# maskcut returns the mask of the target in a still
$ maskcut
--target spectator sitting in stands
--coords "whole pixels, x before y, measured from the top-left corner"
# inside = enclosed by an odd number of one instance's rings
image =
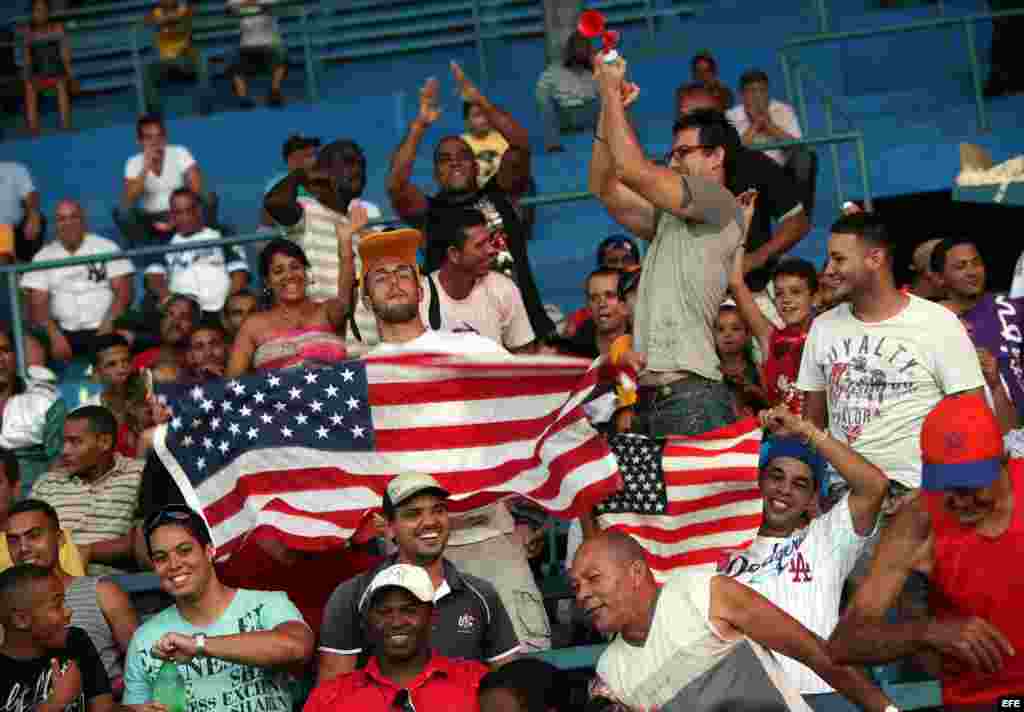
[[[17,459],[12,451],[0,448],[0,510],[0,532],[6,532],[9,514],[14,506],[21,488],[20,472]],[[85,576],[85,566],[78,548],[72,541],[70,532],[60,529],[59,562],[61,569],[72,576]],[[14,565],[6,537],[0,535],[0,572]]]
[[[27,169],[23,164],[10,161],[0,162],[0,225],[9,225],[13,232],[14,245],[4,245],[0,259],[0,263],[9,262],[15,259],[19,262],[29,262],[43,245],[46,231],[46,218],[40,210],[40,196]]]
[[[145,280],[149,304],[143,306],[144,313],[155,314],[172,293],[188,295],[197,298],[204,313],[219,316],[229,295],[247,288],[249,279],[247,262],[244,251],[237,245],[223,247],[215,246],[165,253],[163,264],[156,261],[145,269]],[[219,239],[222,234],[206,225],[199,196],[188,188],[179,188],[173,192],[170,201],[171,219],[175,232],[170,245]]]
[[[141,461],[126,458],[116,453],[117,421],[109,410],[101,406],[82,406],[68,414],[64,426],[64,444],[59,467],[48,471],[32,485],[31,495],[33,499],[41,499],[54,507],[65,526],[70,530],[73,541],[81,547],[118,537],[130,531],[137,517],[140,483],[143,465]],[[82,552],[87,561],[113,564],[100,544]],[[111,573],[117,570],[99,563],[89,563],[89,574]]]
[[[600,104],[596,82],[593,76],[593,64],[594,50],[589,39],[575,31],[568,37],[561,64],[551,64],[542,73],[536,86],[536,96],[544,129],[545,151],[550,152],[564,151],[560,136],[563,125],[577,129],[594,126],[599,112]]]
[[[13,507],[8,517],[5,534],[14,564],[31,564],[47,570],[56,575],[63,585],[65,605],[72,611],[70,625],[80,628],[86,632],[98,652],[111,684],[115,697],[119,698],[123,687],[123,659],[132,636],[139,625],[138,617],[127,594],[116,582],[105,578],[76,575],[64,570],[59,558],[65,536],[61,529],[57,512],[46,502],[31,499],[22,501]]]
[[[452,71],[464,102],[476,105],[484,112],[490,125],[503,136],[509,145],[497,174],[483,188],[479,186],[476,163],[471,147],[459,136],[448,136],[440,139],[434,153],[434,177],[442,190],[428,199],[410,180],[418,148],[427,130],[440,116],[438,101],[439,82],[435,79],[428,80],[420,93],[420,109],[405,138],[393,156],[387,187],[391,204],[398,215],[408,222],[423,228],[427,239],[425,269],[428,273],[438,269],[446,256],[450,243],[447,231],[435,238],[435,227],[445,225],[447,213],[460,213],[469,208],[483,212],[498,251],[508,251],[513,261],[513,271],[530,319],[530,325],[537,338],[543,338],[555,331],[555,326],[543,307],[532,273],[527,252],[528,230],[516,207],[517,200],[528,190],[530,178],[529,136],[524,128],[510,115],[490,102],[464,75],[461,68],[453,61]]]
[[[702,85],[714,94],[717,100],[720,110],[724,111],[733,106],[734,100],[733,92],[719,78],[717,62],[709,50],[704,50],[691,57],[691,76],[693,81]]]
[[[249,290],[242,290],[229,296],[225,303],[221,316],[221,321],[230,343],[234,341],[242,325],[249,316],[259,311],[261,307],[259,298]]]
[[[168,145],[165,125],[160,115],[148,114],[138,118],[136,125],[137,139],[143,151],[131,157],[125,164],[124,188],[120,204],[114,211],[115,222],[131,249],[168,241],[173,233],[173,227],[169,219],[171,193],[180,188],[187,188],[197,195],[203,195],[203,179],[199,166],[187,148],[179,145]],[[211,194],[208,198],[207,212],[210,219],[215,218],[215,197]],[[147,258],[143,264],[154,261],[154,258]]]
[[[46,336],[51,357],[57,362],[69,361],[76,356],[91,356],[100,337],[111,334],[115,323],[130,306],[133,298],[133,265],[127,258],[108,261],[27,272],[22,279],[21,286],[28,290],[31,321]],[[32,260],[38,262],[120,252],[115,242],[86,231],[85,214],[80,204],[72,200],[63,200],[56,206],[55,215],[57,240],[40,250]]]
[[[76,627],[68,627],[71,616],[64,599],[64,586],[56,574],[42,567],[26,564],[13,567],[0,574],[0,624],[6,633],[0,648],[0,696],[7,709],[40,712],[111,712],[114,708],[110,683],[99,655],[86,632]]]
[[[202,312],[198,301],[189,295],[173,294],[162,304],[159,325],[159,344],[136,354],[132,362],[132,370],[141,371],[152,366],[159,361],[174,363],[184,366],[189,337],[202,317]]]
[[[430,574],[420,566],[402,563],[390,566],[378,572],[352,607],[372,651],[367,667],[347,674],[321,680],[304,707],[305,712],[384,712],[416,710],[464,712],[477,709],[477,687],[487,671],[487,667],[475,660],[454,660],[432,649],[432,625],[441,615],[442,606]]]
[[[286,166],[286,171],[282,173],[276,173],[266,186],[264,192],[265,197],[277,184],[291,173],[299,169],[311,169],[315,165],[317,154],[322,141],[318,138],[305,137],[300,134],[292,134],[285,142],[282,149],[282,153]],[[275,223],[273,218],[261,204],[260,227],[273,227]],[[297,191],[297,197],[313,197],[301,184]]]
[[[246,77],[258,72],[271,71],[271,89],[268,101],[269,105],[279,107],[284,103],[281,86],[288,72],[288,51],[283,42],[276,20],[269,9],[277,0],[228,0],[228,8],[230,12],[241,17],[241,33],[240,46],[228,71],[231,78],[234,95],[238,98],[244,108],[251,108],[254,104],[249,96]]]
[[[740,315],[749,326],[765,359],[763,369],[765,397],[769,406],[784,404],[795,414],[802,414],[802,392],[795,388],[804,346],[814,313],[814,299],[818,289],[818,275],[813,265],[805,260],[793,258],[782,261],[775,269],[773,280],[776,308],[785,326],[778,328],[764,315],[746,284],[743,272],[744,249],[737,250],[733,271],[730,278],[730,289]]]
[[[742,103],[730,109],[727,113],[729,120],[736,126],[744,145],[756,148],[757,144],[764,143],[796,140],[802,137],[802,132],[793,108],[784,102],[769,98],[769,80],[766,73],[758,69],[753,69],[744,73],[740,79],[740,90]],[[784,151],[776,149],[765,152],[780,165],[786,164],[786,156]]]
[[[45,470],[61,451],[62,433],[66,408],[57,391],[57,379],[54,373],[43,366],[33,365],[28,367],[28,378],[24,382],[18,375],[13,339],[9,332],[0,329],[0,448],[13,451],[17,455],[23,487],[30,487],[38,475]]]
[[[499,669],[487,673],[479,684],[479,702],[480,712],[571,712],[573,708],[570,699],[571,689],[566,675],[552,664],[538,659],[525,658],[512,661]]]
[[[110,410],[118,421],[123,426],[127,418],[129,401],[144,389],[141,377],[133,370],[131,348],[127,340],[118,334],[113,334],[98,338],[94,348],[94,375],[103,387],[103,391],[82,405],[100,405]]]
[[[353,235],[363,228],[368,220],[365,207],[357,204],[351,211],[351,221],[335,226],[339,264],[337,296],[324,301],[314,301],[307,296],[309,262],[301,247],[286,239],[276,238],[265,247],[260,257],[260,271],[272,304],[268,310],[256,313],[243,324],[232,346],[228,377],[237,378],[253,368],[264,370],[320,366],[344,360],[346,356],[344,336],[352,302],[354,275]]]
[[[188,0],[159,0],[159,4],[145,16],[144,23],[157,29],[156,37],[157,59],[147,62],[144,68],[143,85],[146,113],[157,114],[161,113],[160,99],[157,91],[159,83],[168,77],[182,77],[198,80],[199,107],[202,114],[209,113],[210,93],[209,69],[207,61],[192,44],[192,23],[194,12]]]
[[[783,406],[761,413],[762,424],[775,435],[764,445],[757,482],[762,496],[763,519],[756,538],[744,550],[732,552],[720,563],[717,571],[751,587],[820,637],[826,640],[837,626],[844,583],[876,529],[887,488],[887,478],[878,468]],[[826,513],[817,516],[818,485],[824,463],[823,458],[834,466],[838,476],[850,484],[850,491]],[[806,696],[835,693],[831,686],[802,664],[784,657],[778,659],[788,679]]]
[[[215,550],[203,519],[187,507],[169,507],[146,519],[143,534],[162,590],[172,597],[175,603],[145,622],[132,638],[126,663],[124,705],[153,710],[157,674],[166,659],[187,665],[183,692],[191,708],[219,712],[237,709],[234,698],[247,694],[252,695],[251,703],[268,710],[292,710],[294,701],[289,670],[300,670],[312,659],[315,636],[287,595],[279,591],[262,591],[229,587],[221,581],[213,565]]]
[[[73,77],[70,45],[63,23],[51,21],[48,0],[33,0],[29,26],[22,28],[24,44],[23,48],[25,103],[26,119],[29,131],[36,136],[40,133],[39,116],[39,94],[53,89],[57,91],[58,107],[62,129],[71,130],[71,95],[77,92],[77,82]]]
[[[446,213],[444,222],[434,226],[433,240],[447,239],[449,245],[440,269],[424,276],[423,299],[420,304],[421,318],[434,330],[457,331],[473,331],[493,340],[511,351],[527,351],[536,339],[519,289],[513,280],[491,268],[498,251],[484,215],[476,210],[465,210],[460,214]]]
[[[476,158],[478,171],[478,182],[482,187],[496,174],[500,166],[501,159],[509,144],[502,134],[492,128],[485,113],[479,106],[464,102],[463,107],[464,118],[467,131],[460,136],[471,148]]]
[[[444,557],[450,534],[447,492],[429,475],[407,472],[394,477],[388,484],[383,505],[388,527],[388,537],[394,540],[399,552],[377,568],[343,583],[332,594],[325,610],[320,645],[318,684],[322,686],[330,680],[355,670],[358,656],[374,642],[366,637],[370,630],[361,625],[361,608],[371,584],[380,572],[395,564],[415,565],[428,574],[436,606],[432,647],[444,656],[484,662],[498,666],[520,652],[520,644],[505,605],[490,582],[462,572]]]
[[[586,280],[585,289],[588,304],[587,311],[592,315],[577,329],[573,335],[562,340],[559,345],[561,350],[570,354],[592,359],[609,353],[611,346],[617,339],[630,331],[632,313],[619,287],[625,286],[624,279],[625,272],[615,269],[602,268],[592,272]],[[632,281],[633,286],[638,282]]]
[[[213,379],[219,379],[224,377],[228,360],[228,351],[225,330],[218,319],[207,317],[198,324],[189,337],[189,346],[185,360],[191,376],[190,381],[203,382]]]
[[[751,331],[733,303],[727,303],[720,306],[715,323],[715,342],[723,380],[732,390],[736,402],[737,414],[741,417],[750,417],[766,407],[766,396],[760,382],[760,376],[751,354]]]
[[[940,243],[942,239],[930,239],[918,245],[914,250],[910,267],[913,276],[910,286],[909,293],[924,299],[939,301],[945,296],[941,276],[934,272],[931,267],[931,256],[936,246]]]
[[[640,255],[637,243],[631,238],[622,234],[606,237],[599,245],[597,249],[597,269],[621,270],[629,266],[638,266],[640,262]],[[569,315],[562,328],[562,334],[566,337],[572,338],[577,330],[593,317],[589,306],[585,306]]]
[[[762,152],[742,148],[735,153],[730,171],[727,171],[726,186],[734,195],[740,196],[749,191],[756,191],[757,197],[753,209],[753,215],[748,219],[744,269],[747,284],[761,310],[777,328],[784,324],[776,312],[772,296],[767,290],[774,268],[781,256],[793,248],[810,230],[809,206],[803,204],[809,197],[807,190],[774,161]],[[692,86],[683,90],[680,101],[680,115],[685,116],[699,109],[720,109],[717,96],[700,86]],[[764,353],[757,355],[757,361],[763,361]],[[735,143],[740,144],[739,135],[735,135]]]

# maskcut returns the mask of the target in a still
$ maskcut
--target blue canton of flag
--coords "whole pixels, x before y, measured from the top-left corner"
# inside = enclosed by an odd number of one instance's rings
[[[315,370],[300,369],[271,372],[239,379],[198,384],[178,393],[177,399],[169,403],[174,415],[168,425],[166,444],[194,486],[201,483],[242,453],[265,448],[304,447],[327,451],[370,451],[374,449],[374,433],[368,397],[368,386],[365,366],[357,362],[349,362],[338,368]]]

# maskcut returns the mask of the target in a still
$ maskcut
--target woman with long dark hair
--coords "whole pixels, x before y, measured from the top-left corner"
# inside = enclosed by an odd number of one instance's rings
[[[368,219],[366,208],[354,202],[349,214],[349,223],[336,227],[339,271],[337,296],[322,302],[312,300],[308,296],[310,262],[302,248],[290,240],[279,238],[272,240],[263,250],[260,257],[260,271],[270,303],[266,311],[254,313],[246,319],[234,341],[226,375],[233,379],[254,368],[266,370],[315,366],[344,360],[347,354],[345,343],[346,322],[352,302],[354,275],[352,236],[365,226]]]

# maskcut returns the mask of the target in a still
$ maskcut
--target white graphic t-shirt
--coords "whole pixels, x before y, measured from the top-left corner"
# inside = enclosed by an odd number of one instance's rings
[[[880,468],[891,479],[913,489],[920,486],[921,475],[920,432],[924,418],[944,396],[984,387],[984,382],[974,347],[963,325],[951,311],[939,305],[910,295],[908,305],[893,318],[873,323],[862,322],[853,315],[849,304],[842,304],[814,319],[804,348],[797,388],[809,392],[826,391],[830,433]]]
[[[838,623],[840,599],[844,584],[869,539],[859,536],[854,529],[848,493],[828,512],[816,518],[807,526],[784,538],[757,536],[746,549],[733,552],[719,565],[719,573],[730,576],[752,588],[822,638],[828,639]],[[776,653],[786,677],[804,694],[833,693],[831,686],[803,664]]]

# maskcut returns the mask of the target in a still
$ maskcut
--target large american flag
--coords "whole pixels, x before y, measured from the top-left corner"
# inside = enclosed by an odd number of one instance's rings
[[[365,521],[366,513],[380,506],[388,480],[399,472],[431,473],[452,493],[451,510],[470,511],[511,495],[524,495],[559,517],[575,517],[619,489],[618,466],[605,439],[590,426],[581,405],[597,383],[598,368],[583,360],[558,357],[455,356],[418,354],[367,358],[317,370],[273,371],[234,380],[195,385],[172,403],[173,419],[158,430],[154,448],[191,505],[205,515],[221,560],[232,555],[249,535],[271,536],[296,549],[319,550],[347,541]]]
[[[599,505],[597,512],[601,528],[619,530],[636,538],[648,552],[648,561],[658,581],[681,568],[696,566],[715,567],[729,551],[745,548],[757,533],[762,521],[762,503],[757,481],[761,431],[756,419],[752,418],[699,436],[673,436],[662,442],[638,435],[627,434],[614,437],[610,443],[620,464],[623,490]]]

